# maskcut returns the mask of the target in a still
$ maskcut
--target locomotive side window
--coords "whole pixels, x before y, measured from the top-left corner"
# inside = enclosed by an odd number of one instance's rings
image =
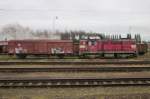
[[[93,41],[93,45],[96,45],[98,43],[95,41]]]
[[[91,46],[92,46],[96,45],[96,41],[89,41],[88,45]]]

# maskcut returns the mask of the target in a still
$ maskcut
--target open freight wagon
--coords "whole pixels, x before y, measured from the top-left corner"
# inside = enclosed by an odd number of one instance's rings
[[[64,56],[68,56],[76,54],[74,50],[78,47],[75,46],[77,45],[72,42],[74,41],[68,40],[10,40],[12,41],[8,41],[8,53],[14,55],[12,54],[16,54],[19,58],[24,58],[28,55],[42,56],[46,55],[44,56],[49,56],[56,55],[60,57],[61,59]]]

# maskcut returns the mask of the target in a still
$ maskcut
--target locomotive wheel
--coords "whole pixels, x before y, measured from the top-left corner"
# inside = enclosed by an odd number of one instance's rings
[[[87,59],[89,57],[85,54],[83,54],[78,56],[80,57],[78,58],[83,59]]]
[[[100,55],[103,59],[105,56],[105,54],[103,53]]]
[[[96,57],[96,55],[88,55],[87,58],[91,59],[95,59]]]
[[[118,54],[116,52],[114,55],[115,58],[118,58]]]
[[[133,53],[133,57],[136,57],[140,54],[135,53],[134,55]]]
[[[104,56],[104,54],[100,53],[102,54],[98,54],[94,57],[97,58],[103,58]]]

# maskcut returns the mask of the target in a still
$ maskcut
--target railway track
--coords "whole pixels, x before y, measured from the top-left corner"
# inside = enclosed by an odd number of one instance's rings
[[[138,86],[136,85],[144,85],[149,86],[150,84],[150,78],[113,78],[109,79],[93,78],[13,78],[9,79],[5,78],[6,79],[0,79],[0,87],[47,87],[60,86],[64,87],[67,86],[124,86],[129,85],[127,86],[131,85],[134,86],[134,85]]]
[[[6,73],[11,72],[18,72],[16,73],[25,72],[137,72],[146,71],[150,71],[150,67],[103,67],[105,66],[101,67],[91,67],[93,66],[87,67],[44,67],[40,66],[42,67],[12,67],[14,68],[10,67],[6,67],[0,68],[0,72],[8,72]]]
[[[141,71],[150,71],[150,67],[148,66],[119,66],[120,65],[149,65],[150,63],[150,61],[82,61],[60,61],[40,62],[23,62],[25,61],[17,62],[13,61],[9,62],[2,62],[1,60],[0,65],[0,72],[57,72],[55,71],[62,72],[66,71],[69,72],[75,71],[80,72],[80,71],[89,72],[114,72],[116,71],[121,72],[128,71],[126,72]],[[18,78],[14,77],[4,78],[0,77],[0,87],[42,87],[65,86],[123,86],[128,85],[126,86],[132,85],[130,86],[139,85],[150,85],[150,78],[136,78],[138,77],[132,78],[103,78],[105,79],[99,78],[44,78],[46,77],[41,78],[37,77],[31,78]],[[32,67],[32,65],[36,65],[34,66],[41,65],[51,65],[54,67]],[[31,67],[20,67],[16,65],[31,65]],[[118,66],[107,66],[105,65],[110,65],[112,65],[111,64],[116,65]],[[67,67],[67,65],[74,65],[73,67]],[[55,66],[52,65],[59,65],[59,67]],[[81,65],[80,67],[75,65]],[[103,65],[98,67],[97,65]],[[82,65],[86,65],[84,66],[82,68]]]
[[[45,62],[41,61],[0,61],[0,65],[108,65],[112,64],[117,65],[150,65],[150,61],[138,60],[134,60],[126,61],[120,60],[104,61],[94,61],[88,60],[84,61],[80,60],[82,61],[43,61]]]

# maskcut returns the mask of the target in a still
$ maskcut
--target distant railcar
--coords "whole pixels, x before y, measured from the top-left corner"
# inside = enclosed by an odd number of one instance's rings
[[[6,54],[8,51],[8,42],[6,41],[0,41],[0,54]]]
[[[142,55],[148,52],[148,44],[146,43],[139,43],[135,44],[137,45],[138,54],[141,55]]]

